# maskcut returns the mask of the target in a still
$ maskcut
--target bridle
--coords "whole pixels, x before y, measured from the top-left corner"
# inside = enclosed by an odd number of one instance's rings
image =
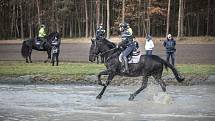
[[[97,42],[98,41],[94,40],[94,45],[93,50],[95,51],[97,47]],[[98,57],[99,56],[99,52],[98,54],[94,53],[89,55],[91,56]]]

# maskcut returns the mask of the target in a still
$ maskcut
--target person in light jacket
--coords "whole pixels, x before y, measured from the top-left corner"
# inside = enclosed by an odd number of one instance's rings
[[[149,34],[146,36],[146,40],[145,47],[146,55],[152,55],[153,47],[154,49],[154,44],[152,40],[152,38]]]

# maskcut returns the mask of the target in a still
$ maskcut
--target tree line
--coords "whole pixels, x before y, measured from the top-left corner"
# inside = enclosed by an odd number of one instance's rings
[[[126,22],[130,24],[135,36],[139,37],[143,37],[148,33],[154,36],[165,36],[168,32],[178,37],[189,36],[215,36],[215,0],[0,0],[0,39],[31,38],[37,36],[39,27],[41,24],[45,24],[48,32],[56,31],[61,32],[63,37],[93,37],[95,34],[96,26],[102,23],[107,31],[107,37],[119,35],[118,27],[121,22]]]

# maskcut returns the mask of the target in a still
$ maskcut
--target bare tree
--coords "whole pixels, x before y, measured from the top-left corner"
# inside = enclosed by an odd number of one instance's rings
[[[208,4],[207,17],[207,29],[206,34],[208,37],[209,33],[209,26],[210,14],[210,0],[208,0]]]
[[[38,25],[41,25],[40,12],[39,0],[36,0],[37,7],[38,17]]]
[[[125,0],[122,0],[122,21],[124,24],[125,20]]]
[[[96,26],[98,26],[100,22],[100,0],[96,0]]]
[[[166,32],[166,36],[169,32],[169,28],[170,22],[170,10],[171,6],[170,8],[171,4],[171,0],[168,0],[168,8],[167,19],[167,23],[166,26],[167,24]]]
[[[85,36],[87,39],[88,35],[88,15],[87,4],[87,0],[85,0],[85,22],[86,20],[85,29]]]
[[[150,33],[151,31],[151,26],[150,15],[149,14],[151,13],[149,13],[151,6],[151,0],[147,1],[150,3],[148,3],[147,12],[147,33]]]
[[[177,36],[178,38],[183,36],[183,22],[184,20],[183,21],[184,15],[183,11],[184,13],[183,8],[183,2],[184,4],[183,0],[179,0],[179,9],[178,22],[178,35]]]
[[[138,0],[138,17],[139,15],[138,20],[138,36],[141,36],[141,27],[140,25],[141,21],[140,23],[141,18],[140,14],[141,10],[140,12],[141,2],[141,0]]]
[[[110,5],[109,0],[107,0],[107,38],[110,38],[110,19],[109,21],[110,17],[110,8],[109,3]]]
[[[22,0],[20,2],[19,8],[20,6],[20,20],[21,18],[20,22],[21,30],[20,29],[21,33],[21,39],[24,39],[24,32],[23,28],[24,30],[23,25],[23,13],[22,4]]]

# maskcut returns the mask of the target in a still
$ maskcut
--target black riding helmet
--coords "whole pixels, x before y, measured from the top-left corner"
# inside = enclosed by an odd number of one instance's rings
[[[98,29],[103,29],[103,24],[99,24],[97,28]]]
[[[124,30],[128,29],[129,24],[127,23],[120,23],[119,25],[120,31],[124,31]]]
[[[129,25],[128,23],[121,23],[120,22],[119,27],[127,28]]]

